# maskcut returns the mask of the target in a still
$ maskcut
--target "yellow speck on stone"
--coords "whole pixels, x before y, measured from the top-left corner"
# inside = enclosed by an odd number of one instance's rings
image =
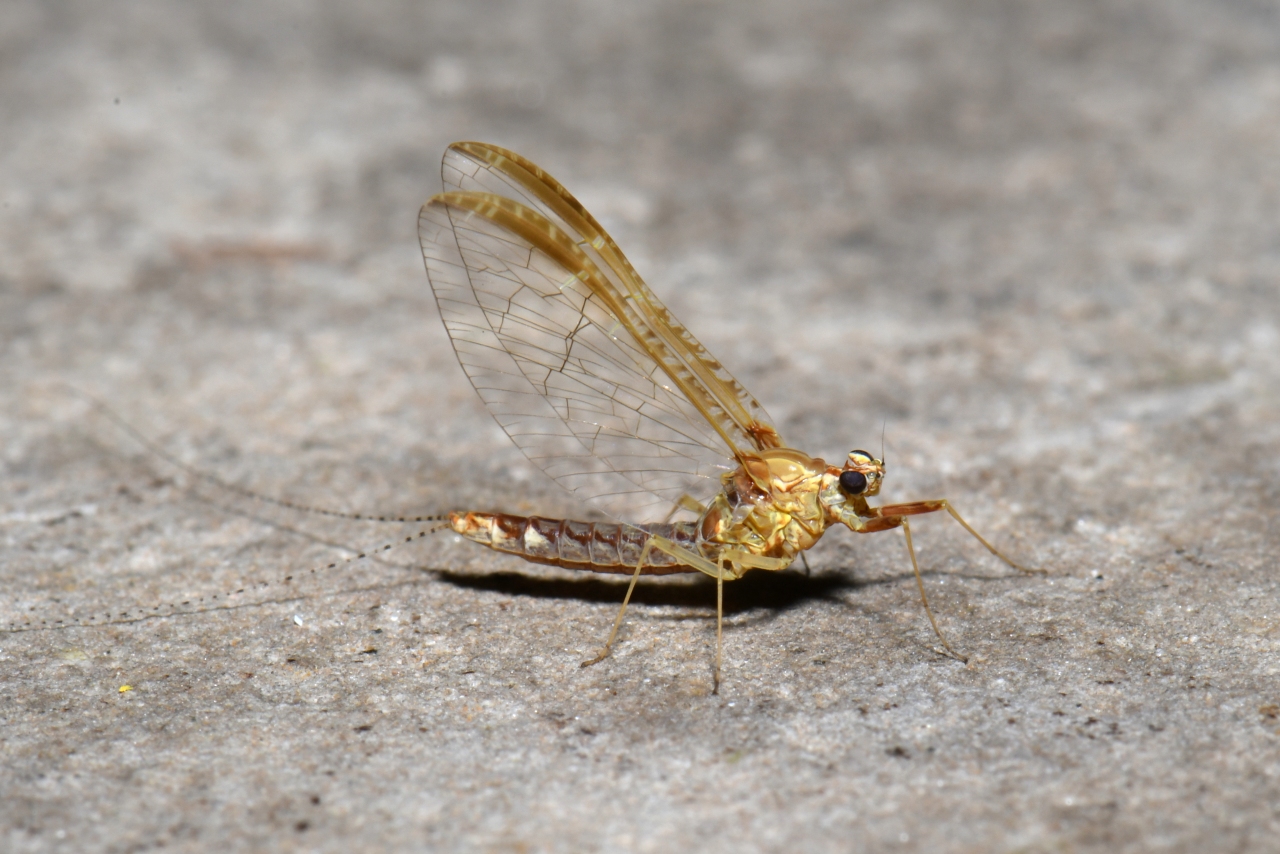
[[[132,686],[126,684],[121,686],[118,690],[118,693],[123,694],[129,692],[133,690]]]

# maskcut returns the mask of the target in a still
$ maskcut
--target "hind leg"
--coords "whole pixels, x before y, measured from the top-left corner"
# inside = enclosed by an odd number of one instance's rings
[[[640,574],[652,550],[656,549],[673,557],[681,564],[695,569],[718,579],[722,571],[718,565],[664,537],[652,536],[645,543],[609,636],[602,650],[595,658],[581,663],[582,667],[591,666],[605,659],[609,654],[620,627]]]
[[[608,657],[641,572],[652,550],[656,549],[671,556],[682,565],[688,566],[716,579],[717,591],[716,657],[713,678],[713,695],[718,693],[722,660],[723,581],[738,579],[750,569],[781,570],[790,564],[790,559],[768,558],[733,549],[724,550],[716,563],[664,537],[652,536],[645,544],[609,636],[602,650],[595,658],[581,663],[582,668],[593,665]],[[731,568],[726,571],[726,562]]]

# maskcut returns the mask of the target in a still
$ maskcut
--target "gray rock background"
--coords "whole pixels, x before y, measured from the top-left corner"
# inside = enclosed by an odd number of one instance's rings
[[[0,699],[0,849],[13,852],[178,850],[825,851],[1266,851],[1280,834],[1280,711],[1276,501],[1280,494],[1280,14],[1265,2],[456,3],[54,3],[6,2],[0,23],[0,627]],[[728,587],[725,685],[712,697],[713,587],[679,580],[643,584],[614,658],[581,671],[608,631],[624,582],[523,565],[441,535],[330,571],[309,570],[417,531],[300,515],[212,487],[152,455],[67,385],[99,397],[175,456],[250,490],[353,512],[423,513],[458,507],[584,514],[509,445],[457,369],[423,274],[414,229],[447,142],[469,137],[508,145],[547,167],[600,216],[661,297],[770,409],[792,444],[832,459],[887,438],[889,502],[946,495],[997,542],[1051,574],[1020,578],[943,518],[915,526],[933,607],[968,666],[937,654],[898,535],[831,534],[812,554],[813,574],[756,575]],[[177,615],[136,620],[140,609],[180,602]]]

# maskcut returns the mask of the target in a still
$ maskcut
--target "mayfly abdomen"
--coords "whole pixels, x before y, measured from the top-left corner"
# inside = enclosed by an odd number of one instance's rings
[[[661,536],[696,554],[701,554],[697,542],[697,523],[683,522],[637,525],[552,519],[479,512],[456,512],[450,514],[450,525],[455,532],[483,545],[535,562],[589,571],[612,573],[633,573],[650,536]],[[679,564],[671,555],[657,549],[650,549],[641,574],[656,575],[692,572],[694,568]]]

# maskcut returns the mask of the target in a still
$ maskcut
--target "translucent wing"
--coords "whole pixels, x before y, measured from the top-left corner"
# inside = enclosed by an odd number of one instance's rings
[[[446,191],[483,192],[509,198],[535,210],[567,235],[595,265],[612,295],[629,302],[636,312],[640,343],[664,369],[735,450],[780,447],[783,443],[763,406],[715,359],[653,294],[599,223],[559,182],[535,164],[512,151],[480,142],[457,142],[446,150],[441,169]]]
[[[430,279],[461,364],[494,417],[532,461],[568,489],[618,518],[647,522],[667,515],[683,493],[704,500],[720,489],[719,474],[733,466],[738,448],[770,447],[780,442],[755,402],[651,296],[606,235],[555,181],[528,173],[540,189],[560,201],[563,212],[520,183],[502,180],[503,173],[465,157],[455,145],[445,159],[446,183],[458,187],[480,176],[488,180],[474,185],[504,192],[454,191],[435,197],[420,212],[420,237]]]

